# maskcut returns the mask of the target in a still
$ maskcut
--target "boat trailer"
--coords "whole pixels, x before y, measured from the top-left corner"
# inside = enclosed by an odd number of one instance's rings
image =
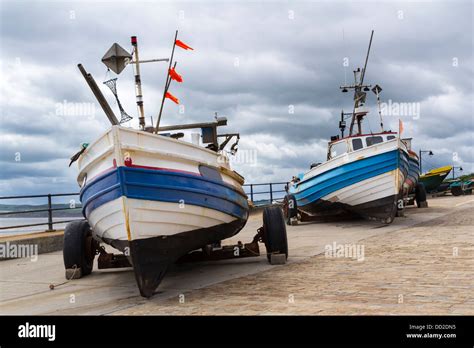
[[[243,244],[240,240],[237,244],[220,246],[220,242],[215,244],[205,246],[200,249],[192,251],[176,260],[176,264],[195,262],[213,261],[244,258],[253,257],[257,257],[261,255],[259,243],[265,244],[268,262],[273,265],[285,264],[288,256],[288,246],[286,228],[282,210],[279,206],[273,205],[264,209],[263,216],[263,225],[257,231],[251,242]],[[68,280],[81,278],[91,272],[93,259],[98,255],[98,269],[127,268],[132,266],[126,253],[120,254],[109,253],[105,249],[90,233],[86,238],[84,244],[84,255],[90,268],[84,272],[80,267],[66,268],[66,279]]]

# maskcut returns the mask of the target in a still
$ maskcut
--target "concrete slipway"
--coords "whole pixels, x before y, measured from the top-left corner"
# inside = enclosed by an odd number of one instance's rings
[[[429,209],[407,208],[404,217],[397,218],[390,226],[361,220],[287,226],[290,254],[287,265],[272,266],[268,264],[265,256],[244,259],[177,265],[169,271],[155,296],[150,299],[140,298],[131,269],[105,270],[94,270],[90,276],[68,282],[50,291],[50,285],[65,282],[61,251],[40,254],[36,262],[26,259],[13,259],[0,262],[0,314],[58,314],[62,315],[159,314],[395,314],[474,314],[474,281],[472,275],[474,268],[474,200],[472,196],[429,198]],[[352,258],[333,258],[325,256],[325,245],[356,244],[366,247],[364,261],[358,261]],[[261,214],[253,214],[242,232],[225,243],[250,242],[261,222]]]

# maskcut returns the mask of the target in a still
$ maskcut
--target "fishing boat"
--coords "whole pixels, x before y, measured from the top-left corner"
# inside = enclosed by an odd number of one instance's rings
[[[449,174],[453,167],[449,165],[438,168],[433,169],[420,176],[420,181],[424,186],[427,192],[435,192],[444,180]]]
[[[139,61],[137,38],[132,36],[132,55],[115,43],[102,59],[108,67],[118,74],[127,66],[123,59],[128,59],[135,68],[136,97],[139,116],[140,129],[124,127],[121,123],[127,122],[131,118],[123,109],[117,95],[116,78],[105,82],[115,96],[121,115],[121,122],[114,114],[91,75],[79,64],[79,68],[104,110],[112,125],[105,133],[89,145],[85,144],[79,152],[71,158],[71,162],[77,161],[79,174],[76,180],[81,188],[80,195],[85,220],[73,222],[66,227],[63,253],[67,279],[77,278],[91,273],[95,254],[100,254],[98,261],[99,268],[111,268],[132,266],[141,296],[151,297],[170,266],[191,252],[193,259],[216,259],[215,255],[239,257],[259,255],[257,241],[265,241],[269,255],[284,252],[287,257],[286,231],[278,226],[280,208],[264,211],[264,226],[258,232],[253,242],[237,248],[237,256],[234,249],[219,246],[221,241],[238,233],[245,225],[249,215],[249,205],[243,188],[244,178],[230,167],[229,156],[236,154],[239,137],[239,133],[219,134],[218,129],[228,123],[226,117],[217,117],[211,122],[169,126],[159,126],[165,99],[177,100],[169,91],[171,80],[183,81],[172,65],[175,46],[190,49],[188,45],[178,40],[176,32],[157,124],[149,126],[145,123],[139,63],[168,60],[166,59]],[[198,137],[193,137],[193,142],[185,141],[181,130],[199,129]],[[107,253],[100,243],[108,244],[124,254],[118,255]]]
[[[455,196],[465,195],[472,194],[472,193],[474,186],[474,179],[470,179],[466,180],[456,179],[449,185],[449,189],[452,195]]]
[[[416,188],[419,174],[418,158],[411,148],[411,139],[401,139],[400,133],[384,130],[380,104],[381,86],[375,85],[372,89],[376,96],[379,109],[381,133],[362,133],[362,121],[369,111],[365,105],[367,92],[373,86],[363,84],[373,35],[372,31],[364,67],[354,71],[355,85],[340,87],[343,92],[354,89],[354,107],[351,113],[342,112],[339,124],[341,135],[333,136],[328,144],[327,158],[325,162],[312,165],[309,171],[295,176],[288,185],[284,203],[287,222],[299,219],[303,221],[323,217],[347,215],[356,215],[390,224],[403,204],[404,197]],[[351,119],[349,134],[344,136],[347,118]]]

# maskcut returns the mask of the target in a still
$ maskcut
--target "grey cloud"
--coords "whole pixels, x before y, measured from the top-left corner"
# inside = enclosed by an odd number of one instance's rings
[[[210,120],[216,111],[229,118],[228,131],[241,131],[243,144],[251,148],[264,144],[282,150],[285,155],[279,157],[258,147],[259,161],[255,167],[237,163],[236,168],[250,181],[283,181],[308,168],[310,163],[324,158],[327,139],[338,132],[337,124],[341,109],[351,110],[351,97],[339,92],[339,86],[352,78],[352,70],[363,64],[370,31],[376,29],[366,79],[368,83],[380,83],[383,101],[421,102],[421,117],[417,120],[405,118],[407,136],[412,136],[415,149],[430,148],[437,154],[429,160],[433,166],[453,163],[452,152],[458,152],[465,170],[473,170],[473,109],[472,2],[402,2],[366,3],[284,2],[201,2],[121,2],[115,3],[3,2],[0,16],[2,75],[8,77],[13,85],[2,89],[0,132],[2,150],[0,156],[8,169],[3,170],[0,189],[17,193],[75,187],[74,170],[62,168],[83,141],[91,141],[107,128],[107,121],[75,66],[81,61],[100,84],[107,71],[99,60],[111,44],[116,41],[129,50],[129,35],[138,35],[142,58],[167,57],[175,28],[179,28],[181,38],[195,48],[194,52],[177,51],[178,71],[185,77],[182,85],[172,84],[172,91],[185,104],[185,114],[180,114],[175,104],[165,104],[163,124]],[[164,83],[165,63],[144,65],[142,70],[146,114],[156,116]],[[64,101],[95,103],[96,117],[64,116],[55,114],[55,105]],[[136,115],[132,71],[125,71],[119,78],[119,95],[127,112]],[[370,95],[371,114],[364,129],[379,130],[374,97]],[[23,165],[10,164],[12,152],[19,150],[23,155]],[[386,117],[386,126],[397,127],[398,117]],[[109,91],[102,87],[113,108],[118,109]],[[12,70],[19,57],[24,70]],[[349,67],[343,68],[343,57],[349,57]],[[288,105],[295,105],[295,114],[288,113]],[[178,11],[184,11],[184,19],[180,19]],[[13,142],[5,143],[4,139],[17,139]],[[20,185],[14,177],[23,178]]]

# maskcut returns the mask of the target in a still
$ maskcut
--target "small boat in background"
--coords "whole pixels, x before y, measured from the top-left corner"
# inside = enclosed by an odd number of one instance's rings
[[[453,167],[449,165],[450,166],[444,166],[439,168],[433,169],[424,174],[420,176],[420,181],[424,186],[427,193],[433,192],[437,190],[444,180],[449,174]]]
[[[373,35],[372,31],[364,68],[354,71],[354,85],[340,87],[343,92],[354,89],[354,108],[352,113],[342,113],[339,125],[341,136],[333,136],[328,144],[327,161],[311,166],[310,170],[293,178],[287,188],[287,195],[284,201],[284,210],[288,224],[295,220],[308,221],[323,217],[346,215],[357,215],[368,219],[391,223],[399,210],[403,209],[404,202],[407,195],[417,188],[419,172],[418,156],[411,149],[411,139],[401,139],[400,132],[384,131],[380,103],[381,86],[376,85],[371,89],[377,97],[379,109],[381,133],[362,133],[362,121],[369,111],[365,106],[367,92],[373,86],[363,84]],[[344,136],[346,117],[351,119],[349,134]],[[426,195],[419,191],[417,202],[426,202]],[[403,125],[400,120],[400,131]]]
[[[463,195],[472,194],[472,193],[474,186],[474,179],[464,180],[458,179],[451,183],[449,186],[450,191],[453,196],[459,196]]]

